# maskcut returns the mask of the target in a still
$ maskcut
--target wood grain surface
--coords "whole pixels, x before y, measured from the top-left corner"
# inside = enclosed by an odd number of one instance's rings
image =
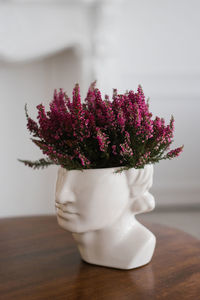
[[[149,224],[147,225],[157,237],[157,243],[156,250],[151,263],[143,267],[137,269],[126,271],[95,266],[83,262],[80,258],[78,251],[70,233],[63,230],[57,225],[56,217],[53,216],[49,217],[38,217],[7,219],[0,219],[0,299],[4,300],[8,299],[15,300],[44,299],[91,300],[101,299],[112,300],[141,300],[146,299],[150,300],[159,299],[182,300],[186,299],[191,300],[200,300],[200,242],[189,235],[178,230],[165,227],[158,224]]]

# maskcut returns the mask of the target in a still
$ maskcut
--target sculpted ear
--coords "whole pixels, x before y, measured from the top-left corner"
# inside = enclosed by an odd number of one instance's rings
[[[153,195],[152,195],[147,191],[151,188],[153,180],[153,167],[152,165],[148,165],[141,169],[131,169],[127,171],[127,178],[130,192],[131,210],[136,214],[147,212],[153,210],[155,206],[155,201]]]
[[[135,214],[143,213],[152,211],[155,207],[155,200],[153,196],[153,195],[148,192],[146,192],[143,196],[136,198],[131,207],[131,209],[134,213]]]

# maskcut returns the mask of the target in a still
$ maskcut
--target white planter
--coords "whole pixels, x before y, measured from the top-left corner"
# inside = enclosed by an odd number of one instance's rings
[[[151,211],[155,206],[154,197],[148,192],[152,185],[153,171],[153,165],[148,165],[143,169],[130,169],[121,173],[113,173],[117,168],[92,169],[81,171],[76,170],[68,171],[60,167],[58,171],[58,176],[56,186],[56,208],[58,224],[63,228],[71,232],[77,244],[81,256],[84,261],[93,264],[122,269],[132,269],[147,264],[151,259],[154,251],[156,240],[155,236],[146,228],[136,220],[135,215],[141,213]]]

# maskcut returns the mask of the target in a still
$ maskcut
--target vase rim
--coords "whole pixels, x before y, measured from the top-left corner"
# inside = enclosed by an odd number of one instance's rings
[[[84,172],[86,171],[88,172],[93,171],[102,170],[102,172],[104,171],[115,170],[120,169],[126,166],[113,167],[103,168],[92,168],[88,169],[76,170],[78,169],[68,170],[66,169],[61,166],[59,166],[59,168],[65,170],[69,172],[74,171]],[[153,167],[153,164],[147,164],[142,168],[141,169],[139,168],[137,169],[133,167],[129,169],[130,170],[134,169],[135,170],[141,170],[148,167]],[[128,171],[129,170],[124,170],[124,171]]]

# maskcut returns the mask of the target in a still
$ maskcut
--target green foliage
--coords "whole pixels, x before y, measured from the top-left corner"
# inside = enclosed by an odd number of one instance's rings
[[[153,164],[165,159],[171,159],[177,157],[182,152],[183,146],[170,151],[170,147],[173,141],[174,125],[174,119],[172,115],[170,122],[167,126],[164,119],[159,117],[152,118],[152,114],[149,110],[149,100],[145,101],[145,97],[141,86],[139,85],[137,92],[128,91],[124,94],[118,94],[116,88],[113,92],[112,100],[110,101],[107,95],[103,100],[100,92],[95,86],[95,81],[90,87],[85,101],[81,103],[80,91],[77,83],[74,87],[72,101],[62,90],[54,92],[54,98],[50,104],[50,110],[46,111],[44,105],[40,104],[37,107],[38,113],[37,122],[30,118],[28,114],[27,105],[25,105],[25,113],[27,121],[27,127],[34,138],[31,139],[34,144],[39,147],[46,157],[36,161],[22,160],[18,160],[26,165],[35,169],[43,168],[53,164],[59,165],[68,170],[77,170],[116,167],[118,172],[132,168],[143,168],[147,164]]]
[[[19,161],[25,164],[25,165],[30,167],[34,169],[39,169],[39,168],[43,169],[51,165],[55,164],[54,162],[48,159],[45,159],[43,158],[35,161],[25,160],[18,159],[18,161]]]

